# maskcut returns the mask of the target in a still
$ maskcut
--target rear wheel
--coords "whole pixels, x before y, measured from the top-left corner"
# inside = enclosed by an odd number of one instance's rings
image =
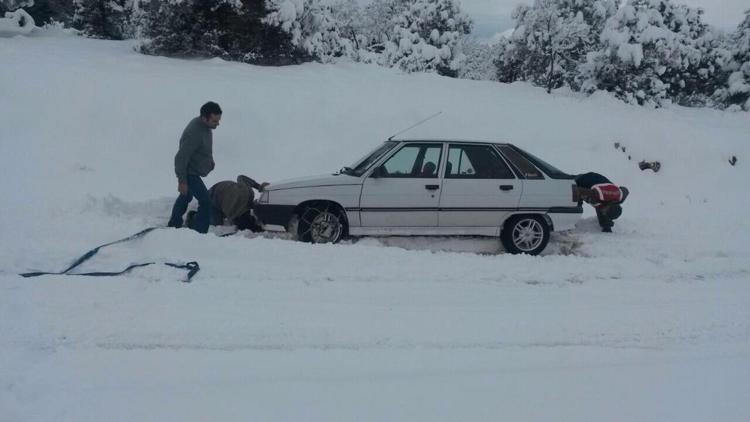
[[[306,206],[299,215],[297,225],[297,234],[299,240],[312,243],[337,243],[343,238],[345,231],[345,225],[344,218],[340,210],[335,206],[329,203],[321,203]]]
[[[550,229],[546,222],[541,216],[533,215],[520,215],[511,217],[506,223],[501,234],[501,241],[507,252],[514,254],[522,254],[537,255],[543,251],[549,241],[550,235]]]

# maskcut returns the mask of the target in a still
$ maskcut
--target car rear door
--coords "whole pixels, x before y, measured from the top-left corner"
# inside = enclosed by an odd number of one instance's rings
[[[523,188],[522,181],[515,176],[508,165],[492,145],[483,144],[449,143],[440,199],[439,227],[499,227],[509,213],[517,209]]]
[[[546,210],[555,203],[554,198],[549,197],[560,191],[551,181],[546,179],[543,173],[532,163],[514,148],[509,145],[500,145],[498,148],[502,154],[515,170],[519,177],[523,178],[523,199],[519,206],[524,209],[534,210],[535,209],[541,209]],[[563,191],[570,197],[570,187]]]
[[[363,227],[436,227],[438,223],[438,209],[441,185],[438,171],[441,163],[443,143],[405,143],[382,164],[372,171],[363,184],[360,202],[360,214]]]

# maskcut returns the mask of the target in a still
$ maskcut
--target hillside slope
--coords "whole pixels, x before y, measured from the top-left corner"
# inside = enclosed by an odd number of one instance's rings
[[[260,68],[217,60],[188,61],[138,55],[129,44],[46,34],[0,40],[0,198],[0,420],[692,420],[737,421],[750,419],[750,395],[745,387],[750,373],[750,225],[746,217],[750,121],[748,114],[679,108],[652,110],[629,106],[602,95],[584,99],[559,92],[551,96],[528,85],[465,81],[354,64]],[[590,208],[574,232],[555,234],[544,257],[506,256],[492,239],[364,239],[337,245],[307,245],[275,236],[202,236],[187,230],[159,230],[140,240],[104,250],[81,270],[116,270],[134,262],[199,260],[202,270],[191,284],[180,283],[181,271],[155,265],[115,278],[46,277],[22,280],[19,271],[60,269],[89,248],[133,233],[149,225],[165,225],[176,191],[172,162],[180,132],[205,100],[219,101],[225,114],[213,137],[217,170],[206,179],[208,185],[243,173],[264,181],[329,172],[349,164],[394,133],[440,110],[443,114],[403,136],[502,140],[513,142],[570,173],[600,171],[632,191],[612,235],[601,234]],[[661,172],[639,171],[637,161],[661,160]],[[726,162],[734,154],[739,160],[735,167]]]

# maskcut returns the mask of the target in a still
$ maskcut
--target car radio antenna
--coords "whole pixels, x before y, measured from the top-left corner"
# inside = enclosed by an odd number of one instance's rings
[[[411,126],[396,133],[388,138],[390,142],[394,137],[414,128],[436,117],[441,114],[442,114],[442,110],[422,120]]]

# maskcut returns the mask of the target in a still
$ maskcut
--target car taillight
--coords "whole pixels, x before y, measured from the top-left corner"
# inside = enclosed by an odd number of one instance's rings
[[[581,201],[580,194],[578,187],[574,184],[572,186],[571,184],[572,192],[572,201],[575,202],[579,202]]]

